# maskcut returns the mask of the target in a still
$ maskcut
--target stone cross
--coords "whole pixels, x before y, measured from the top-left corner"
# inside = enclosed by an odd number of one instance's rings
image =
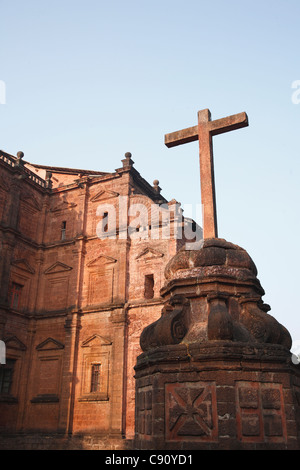
[[[244,112],[217,120],[211,121],[211,113],[207,108],[198,112],[198,125],[165,135],[165,145],[170,148],[171,147],[199,140],[200,172],[201,195],[203,222],[203,238],[218,238],[217,219],[215,189],[214,172],[213,153],[212,136],[220,134],[248,126],[248,118],[246,113]]]

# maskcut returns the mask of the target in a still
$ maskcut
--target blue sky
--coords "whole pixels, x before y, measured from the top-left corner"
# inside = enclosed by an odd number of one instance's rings
[[[125,152],[130,151],[137,170],[150,182],[159,178],[164,196],[181,202],[183,206],[200,204],[198,142],[170,149],[164,147],[164,134],[197,124],[197,110],[209,108],[214,119],[245,111],[249,118],[250,127],[214,137],[214,147],[219,236],[239,245],[247,250],[257,265],[260,280],[266,292],[264,300],[272,306],[271,314],[288,328],[294,340],[300,340],[298,293],[300,259],[298,246],[299,222],[299,141],[300,105],[292,102],[292,82],[300,80],[299,57],[299,30],[300,2],[292,0],[229,1],[177,0],[126,1],[79,0],[0,0],[1,29],[0,50],[0,80],[6,84],[6,104],[0,104],[1,149],[13,154],[22,149],[27,160],[34,163],[108,171],[120,167]]]

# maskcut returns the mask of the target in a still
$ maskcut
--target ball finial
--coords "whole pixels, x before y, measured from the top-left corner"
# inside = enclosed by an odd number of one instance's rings
[[[131,152],[127,152],[125,153],[125,157],[122,161],[123,165],[123,167],[129,168],[130,166],[131,168],[134,163],[132,159],[131,160],[132,155]]]

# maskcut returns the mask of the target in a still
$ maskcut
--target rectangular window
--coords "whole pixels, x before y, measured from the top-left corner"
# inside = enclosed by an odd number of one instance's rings
[[[152,274],[145,276],[144,293],[144,298],[147,299],[152,299],[154,296],[154,275]]]
[[[6,364],[0,366],[0,395],[6,395],[10,394],[13,376],[13,372],[15,361],[16,360],[7,359]]]
[[[101,364],[92,364],[91,379],[91,392],[99,392],[100,390],[100,370]]]
[[[65,240],[66,238],[66,221],[63,221],[61,227],[61,240]]]
[[[11,285],[9,291],[9,304],[10,308],[14,309],[18,309],[20,305],[21,294],[23,286],[19,284],[15,283],[11,283]]]
[[[103,232],[108,232],[108,212],[105,212],[103,215]]]

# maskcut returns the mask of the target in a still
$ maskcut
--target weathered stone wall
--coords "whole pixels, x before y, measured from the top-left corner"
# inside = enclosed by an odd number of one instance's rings
[[[12,387],[9,394],[0,395],[0,430],[3,434],[18,433],[16,439],[9,438],[3,446],[13,442],[18,447],[22,441],[27,446],[72,446],[71,441],[62,437],[67,433],[82,436],[86,434],[101,436],[92,438],[92,448],[124,445],[124,437],[134,437],[134,366],[137,355],[141,353],[139,338],[144,327],[160,315],[162,303],[160,292],[163,282],[164,267],[180,246],[177,240],[130,239],[126,234],[128,219],[126,213],[129,205],[142,201],[149,210],[155,202],[157,194],[130,165],[119,169],[115,173],[91,176],[52,172],[52,190],[27,177],[23,166],[14,167],[15,159],[6,157],[7,165],[0,158],[0,230],[2,255],[0,259],[1,294],[0,317],[0,338],[6,342],[7,358],[15,361]],[[107,205],[115,209],[117,239],[99,239],[96,230],[103,217],[96,210]],[[100,390],[91,393],[91,367],[95,362],[101,365]],[[20,285],[22,290],[18,306],[12,309],[8,294],[13,282]],[[145,296],[145,275],[154,275],[153,296]],[[45,179],[46,170],[27,165],[27,169]],[[125,217],[119,206],[119,195],[125,198]],[[88,439],[78,437],[76,446],[86,446]],[[44,433],[53,433],[57,436],[52,443],[50,437],[38,438]],[[112,227],[108,218],[108,234]],[[125,221],[125,226],[120,225],[120,218]]]

